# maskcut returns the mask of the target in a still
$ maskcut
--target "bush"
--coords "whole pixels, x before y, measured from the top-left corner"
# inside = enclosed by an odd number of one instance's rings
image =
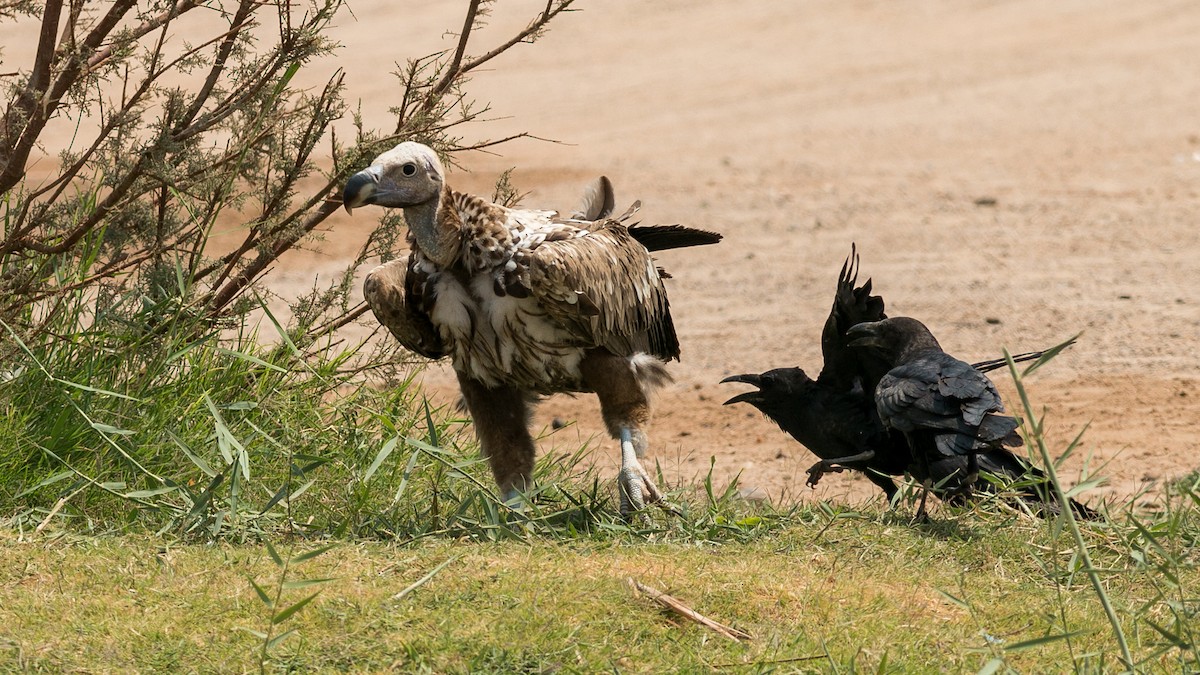
[[[149,527],[216,534],[253,532],[262,525],[312,520],[343,529],[369,527],[354,511],[378,505],[352,491],[361,490],[373,461],[421,422],[426,440],[451,422],[418,406],[405,356],[390,339],[377,346],[344,345],[336,333],[364,313],[353,274],[366,259],[393,257],[400,216],[385,217],[342,275],[291,303],[290,317],[278,322],[269,310],[261,282],[282,254],[305,243],[338,207],[343,180],[401,137],[419,140],[447,153],[510,140],[465,143],[456,131],[488,110],[467,100],[461,88],[473,70],[518,44],[534,41],[573,0],[554,0],[520,33],[476,58],[466,54],[472,30],[486,13],[485,2],[472,0],[455,50],[410,60],[400,74],[393,130],[367,130],[355,115],[353,139],[339,141],[332,124],[347,114],[342,72],[333,70],[323,86],[308,90],[293,85],[298,72],[328,68],[321,59],[337,50],[324,31],[344,7],[341,0],[288,3],[243,2],[215,8],[186,0],[139,5],[132,1],[6,3],[0,19],[21,24],[41,36],[34,54],[7,82],[7,103],[0,122],[0,402],[6,410],[0,454],[0,509],[44,524],[51,517],[75,516],[101,528],[131,519]],[[312,485],[313,475],[336,464],[338,482],[305,509],[293,502]],[[243,223],[241,241],[228,250],[215,250],[209,238],[216,224]],[[59,142],[57,167],[44,179],[28,174],[43,148]],[[362,389],[368,371],[389,383],[381,390]],[[269,318],[270,334],[259,336],[255,318]]]

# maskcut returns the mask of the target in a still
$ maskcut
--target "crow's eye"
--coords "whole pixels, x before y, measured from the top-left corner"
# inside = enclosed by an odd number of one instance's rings
[[[415,164],[411,163],[407,163],[401,166],[402,175],[409,176],[413,176],[417,172],[417,168]]]

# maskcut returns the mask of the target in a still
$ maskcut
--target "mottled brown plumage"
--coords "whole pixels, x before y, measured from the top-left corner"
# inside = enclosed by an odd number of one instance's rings
[[[638,234],[664,248],[716,242],[720,235],[676,226],[641,228],[624,223],[637,208],[614,220],[611,184],[603,178],[590,188],[573,218],[560,218],[556,212],[507,208],[449,188],[437,155],[426,146],[406,141],[378,157],[369,168],[349,179],[343,196],[347,210],[366,204],[403,208],[409,228],[410,257],[384,264],[367,275],[363,293],[379,321],[408,349],[432,359],[450,356],[499,486],[509,499],[529,485],[535,447],[525,427],[533,396],[564,392],[596,392],[609,431],[623,442],[622,482],[623,511],[640,506],[643,491],[656,500],[659,494],[636,459],[644,454],[649,391],[669,379],[663,364],[680,354],[661,272]]]

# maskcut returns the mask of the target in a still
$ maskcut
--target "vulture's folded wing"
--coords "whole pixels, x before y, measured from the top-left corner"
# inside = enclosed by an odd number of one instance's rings
[[[432,291],[428,279],[417,267],[413,255],[381,265],[368,274],[364,282],[364,297],[379,322],[388,329],[405,348],[427,358],[436,359],[444,357],[448,352],[428,315],[428,309],[433,304]]]
[[[554,320],[582,344],[605,348],[618,355],[646,352],[665,360],[679,358],[679,345],[669,311],[667,294],[658,270],[648,251],[632,237],[624,226],[610,221],[607,225],[570,239],[548,240],[524,254],[522,261],[528,268],[528,290]]]

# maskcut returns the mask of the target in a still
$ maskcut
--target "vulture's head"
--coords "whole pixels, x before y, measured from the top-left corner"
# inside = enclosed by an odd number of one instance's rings
[[[414,142],[404,142],[378,156],[368,168],[355,174],[348,179],[344,189],[343,202],[348,213],[360,206],[373,204],[394,208],[410,208],[434,202],[441,192],[445,173],[437,154],[430,147]]]
[[[894,317],[875,322],[859,323],[849,329],[846,334],[849,346],[857,348],[871,348],[885,355],[895,363],[903,361],[905,355],[929,349],[940,349],[939,344],[927,327],[918,320],[907,317]]]
[[[804,395],[815,383],[801,368],[778,368],[759,374],[747,374],[735,375],[722,379],[722,383],[738,382],[753,385],[757,389],[739,394],[726,401],[724,405],[739,403],[749,403],[773,419],[779,416],[773,413],[780,412],[794,405],[795,397]]]

